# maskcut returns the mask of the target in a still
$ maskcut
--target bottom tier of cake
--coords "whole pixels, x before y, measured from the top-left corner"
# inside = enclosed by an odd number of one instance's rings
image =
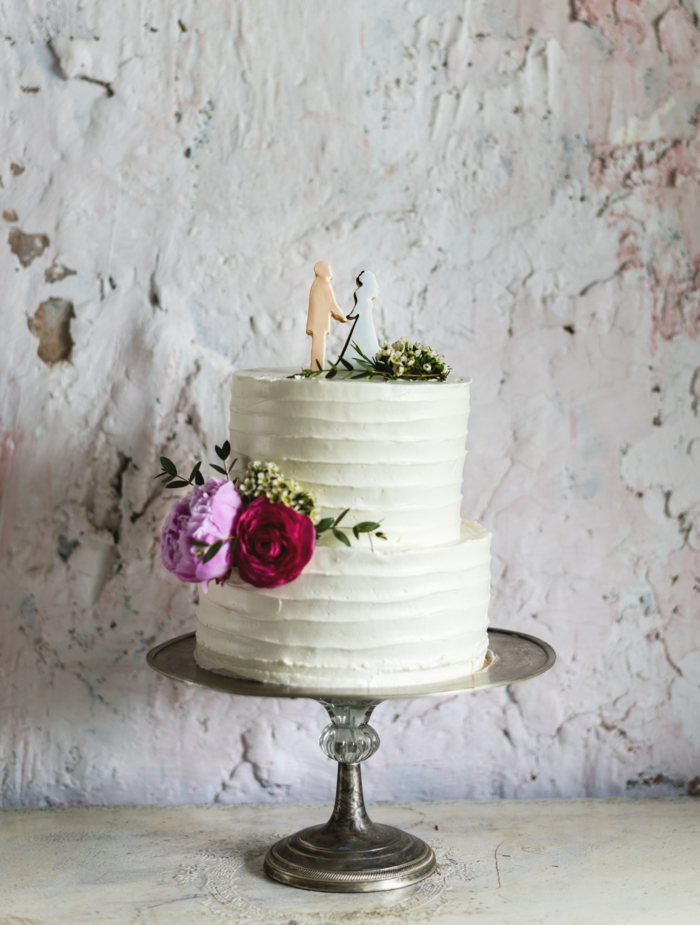
[[[223,587],[213,584],[200,599],[195,657],[200,667],[260,681],[325,690],[387,690],[413,684],[442,683],[481,669],[486,655],[490,574],[490,534],[475,522],[463,522],[459,541],[446,545],[422,548],[391,549],[337,546],[319,547],[299,579],[275,589],[257,589],[239,580],[236,571]]]

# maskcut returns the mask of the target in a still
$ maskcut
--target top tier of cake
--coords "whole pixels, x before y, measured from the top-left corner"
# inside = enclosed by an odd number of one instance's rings
[[[460,533],[461,490],[469,407],[469,379],[451,378],[449,382],[370,381],[341,378],[292,379],[296,369],[260,369],[239,371],[234,376],[231,405],[230,438],[233,455],[238,457],[237,470],[254,460],[272,461],[316,495],[320,516],[335,516],[348,507],[347,526],[362,521],[380,521],[389,545],[428,546],[458,541]]]

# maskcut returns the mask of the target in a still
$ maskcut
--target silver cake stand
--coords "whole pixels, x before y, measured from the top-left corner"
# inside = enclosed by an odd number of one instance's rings
[[[374,709],[381,701],[482,691],[532,678],[550,669],[557,658],[551,646],[535,637],[507,630],[489,629],[489,650],[484,667],[478,673],[466,675],[446,684],[417,684],[385,691],[361,692],[351,688],[330,692],[309,687],[295,687],[264,683],[217,673],[200,668],[194,660],[195,633],[189,633],[154,647],[146,656],[150,666],[167,677],[211,690],[246,696],[315,699],[326,708],[331,720],[320,735],[320,746],[326,755],[338,762],[337,788],[333,813],[327,823],[306,828],[277,842],[268,850],[263,867],[272,879],[297,888],[333,892],[364,892],[402,888],[430,876],[437,869],[434,853],[424,841],[395,827],[371,822],[364,806],[360,765],[379,748],[379,736],[368,723]]]

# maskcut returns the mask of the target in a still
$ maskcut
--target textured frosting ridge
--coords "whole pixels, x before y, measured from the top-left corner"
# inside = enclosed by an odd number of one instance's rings
[[[255,590],[235,576],[223,586],[212,585],[199,605],[196,658],[202,667],[269,682],[331,689],[352,684],[363,690],[445,681],[476,671],[483,665],[487,647],[486,625],[489,594],[490,534],[476,523],[462,522],[458,541],[426,549],[383,548],[375,552],[363,547],[319,547],[301,577],[276,589]]]
[[[426,546],[458,540],[460,529],[461,489],[469,408],[469,378],[445,382],[382,382],[357,380],[293,379],[294,369],[256,369],[236,372],[232,389],[230,443],[241,467],[256,459],[276,461],[285,474],[295,478],[316,495],[322,516],[335,516],[348,507],[354,522],[366,520],[380,521],[391,545]]]

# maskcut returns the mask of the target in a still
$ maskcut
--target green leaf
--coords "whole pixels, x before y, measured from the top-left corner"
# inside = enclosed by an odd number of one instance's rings
[[[372,374],[370,372],[364,371],[350,377],[352,380],[370,378]]]
[[[228,459],[229,455],[230,457],[231,449],[230,443],[227,439],[222,446],[222,451],[226,454],[224,458],[224,459]]]
[[[188,541],[190,545],[200,547],[207,547],[208,545],[206,542],[194,539],[191,539]]]
[[[334,526],[334,519],[331,517],[327,517],[318,522],[315,527],[317,534],[324,532]]]
[[[171,489],[179,488],[188,486],[190,483],[184,480],[181,479],[173,481],[166,485],[166,488]]]
[[[351,363],[348,362],[345,358],[341,356],[340,359],[339,357],[341,363],[345,366],[345,368],[349,370],[353,370],[354,368]]]
[[[209,562],[219,551],[223,545],[223,541],[219,540],[212,544],[204,555],[203,560],[204,563]]]
[[[372,360],[366,356],[366,355],[357,344],[354,340],[351,345],[362,359],[369,364],[371,364]]]
[[[318,371],[321,372],[323,371],[323,368],[319,360],[317,358],[316,361],[316,366],[318,367]]]
[[[168,458],[164,456],[160,456],[160,462],[163,470],[173,476],[177,476],[177,470],[175,464]]]
[[[195,465],[190,474],[189,479],[190,482],[194,481],[201,467],[201,460],[195,464]]]
[[[356,525],[355,525],[354,529],[360,533],[364,533],[373,532],[379,529],[381,525],[375,522],[362,522]]]
[[[229,453],[225,452],[226,442],[222,448],[215,444],[215,451],[218,457],[223,461],[225,461]]]
[[[358,541],[360,536],[357,526],[354,526],[353,529],[353,533],[355,537]]]
[[[214,469],[216,471],[224,475],[228,475],[225,469],[220,466],[219,465],[210,463],[210,467]]]
[[[330,380],[336,376],[338,371],[337,368],[331,368],[331,370],[327,373],[326,378]]]
[[[375,536],[384,540],[388,540],[387,539],[386,535],[382,532],[375,532]]]
[[[343,543],[350,548],[351,544],[349,538],[343,533],[341,531],[334,528],[333,530],[333,534],[336,539]]]
[[[203,476],[200,471],[197,471],[196,475],[194,480],[196,485],[200,485],[198,486],[204,485],[205,481],[205,480]]]
[[[341,512],[337,517],[333,523],[333,527],[337,527],[338,525],[344,517],[348,514],[350,509],[348,508]]]

